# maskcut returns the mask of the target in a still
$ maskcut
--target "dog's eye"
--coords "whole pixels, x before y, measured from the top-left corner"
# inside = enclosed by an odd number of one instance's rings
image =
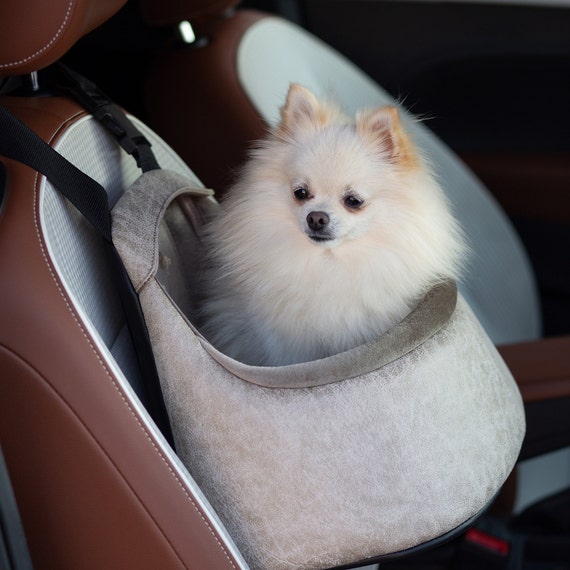
[[[360,208],[363,204],[363,200],[352,195],[351,195],[344,197],[344,202],[345,206],[351,209],[356,209]]]
[[[306,188],[302,187],[298,188],[294,190],[294,195],[297,200],[302,201],[307,200],[310,196],[309,192]]]

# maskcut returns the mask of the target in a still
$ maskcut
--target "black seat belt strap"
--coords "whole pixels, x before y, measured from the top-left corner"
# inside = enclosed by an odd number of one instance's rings
[[[24,164],[42,173],[68,198],[103,237],[107,241],[111,242],[111,219],[107,193],[102,186],[77,168],[58,153],[22,122],[0,105],[0,154]]]
[[[107,193],[101,185],[76,167],[56,151],[21,121],[0,105],[0,155],[20,162],[43,174],[81,213],[102,237],[109,263],[125,314],[127,324],[131,333],[143,382],[143,386],[134,387],[149,413],[172,446],[173,439],[159,382],[151,345],[138,297],[132,285],[118,253],[113,245],[111,231],[111,218]]]

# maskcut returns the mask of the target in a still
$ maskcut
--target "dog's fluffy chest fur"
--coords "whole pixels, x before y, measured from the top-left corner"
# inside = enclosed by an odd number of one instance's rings
[[[372,340],[402,319],[434,280],[455,277],[464,251],[461,235],[442,192],[402,130],[395,109],[387,108],[358,117],[355,125],[347,125],[339,110],[321,104],[310,92],[293,85],[283,109],[281,123],[252,156],[218,214],[205,229],[206,260],[205,301],[200,317],[204,334],[219,349],[244,363],[260,365],[282,365],[322,358]]]
[[[334,253],[323,249],[315,255],[307,257],[300,256],[291,249],[284,255],[267,244],[256,251],[261,260],[251,269],[242,268],[242,274],[228,275],[213,288],[208,318],[207,335],[213,343],[235,358],[250,364],[281,365],[317,359],[343,351],[376,337],[408,313],[410,308],[402,299],[386,292],[381,284],[385,277],[374,273],[372,266],[355,273],[352,266],[335,257]]]

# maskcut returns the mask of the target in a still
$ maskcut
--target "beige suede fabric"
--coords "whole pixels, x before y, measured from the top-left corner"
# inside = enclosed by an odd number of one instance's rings
[[[431,291],[405,320],[374,342],[320,361],[277,368],[250,367],[222,355],[196,331],[180,307],[193,307],[191,283],[200,264],[187,262],[197,254],[183,249],[199,247],[194,224],[186,222],[179,204],[166,209],[175,197],[193,194],[196,212],[212,203],[203,189],[188,190],[186,182],[172,173],[158,171],[145,174],[124,196],[113,211],[113,237],[141,299],[154,350],[179,456],[205,493],[253,569],[326,568],[404,550],[447,533],[481,511],[496,494],[515,464],[524,433],[524,412],[518,389],[503,361],[453,284],[445,283]]]

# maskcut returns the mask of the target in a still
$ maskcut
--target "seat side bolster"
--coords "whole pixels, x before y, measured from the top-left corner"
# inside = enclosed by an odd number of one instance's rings
[[[526,403],[556,398],[570,397],[570,336],[563,336],[499,346],[499,351],[516,380]]]

